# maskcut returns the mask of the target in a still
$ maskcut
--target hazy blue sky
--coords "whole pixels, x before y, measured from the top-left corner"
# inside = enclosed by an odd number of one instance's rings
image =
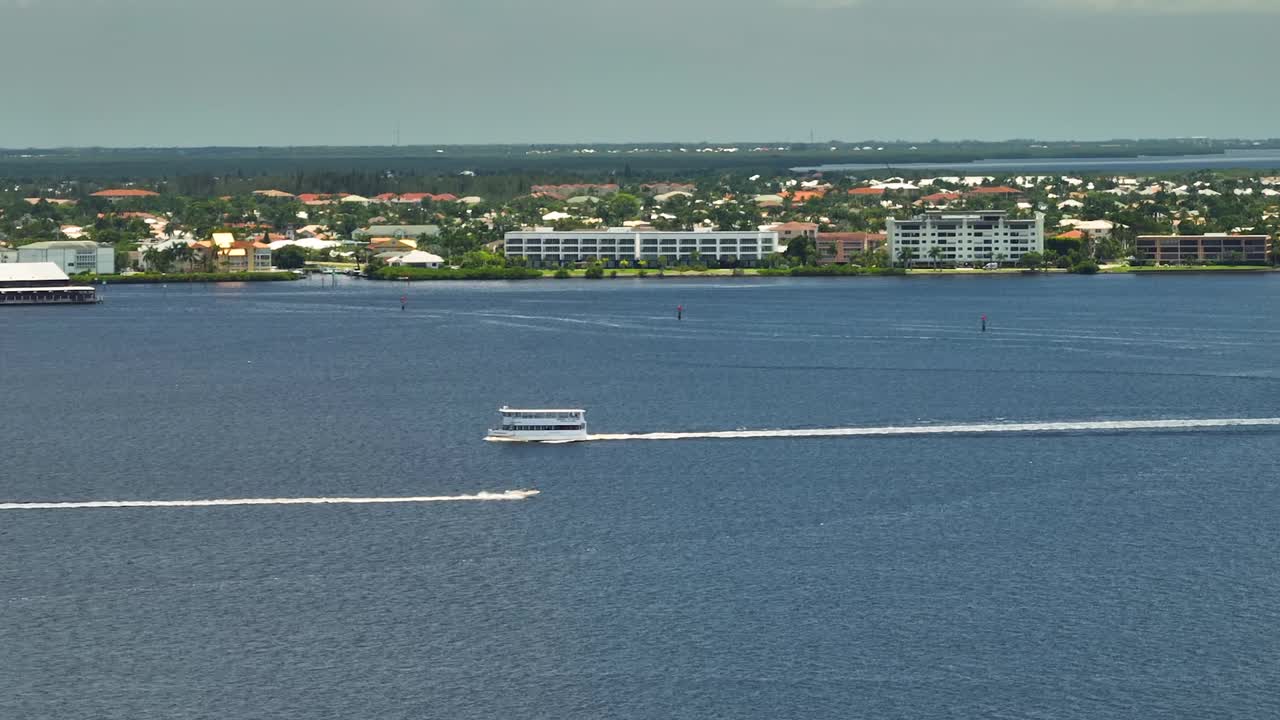
[[[402,143],[801,140],[813,130],[820,139],[1090,138],[1200,136],[1280,137],[1280,0],[0,0],[0,147],[72,145],[185,145],[390,144],[400,122]]]

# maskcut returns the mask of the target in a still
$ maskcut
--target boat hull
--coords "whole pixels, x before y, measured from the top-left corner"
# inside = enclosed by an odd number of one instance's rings
[[[586,431],[514,431],[490,429],[484,440],[495,442],[555,443],[567,443],[584,441],[588,439]]]

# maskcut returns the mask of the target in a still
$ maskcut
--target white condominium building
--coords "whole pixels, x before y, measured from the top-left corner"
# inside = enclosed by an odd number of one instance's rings
[[[590,230],[558,231],[547,228],[538,228],[505,233],[505,254],[509,257],[526,257],[534,266],[557,265],[598,260],[610,265],[623,261],[662,261],[676,263],[696,258],[702,261],[736,262],[744,266],[752,266],[771,254],[785,251],[787,245],[781,244],[777,231],[715,231],[711,230],[677,231],[639,230],[631,228],[614,228]]]
[[[902,220],[887,218],[887,247],[894,262],[898,262],[904,249],[912,251],[912,263],[948,265],[981,265],[993,262],[1014,264],[1027,252],[1044,252],[1044,213],[1037,213],[1035,219],[1009,219],[1005,211],[937,211]],[[929,254],[935,246],[938,250],[936,259]]]
[[[115,272],[114,248],[110,246],[98,246],[95,242],[84,240],[68,241],[45,241],[32,243],[13,249],[0,250],[0,263],[23,263],[54,262],[60,270],[69,275],[90,272],[100,274],[111,274]]]

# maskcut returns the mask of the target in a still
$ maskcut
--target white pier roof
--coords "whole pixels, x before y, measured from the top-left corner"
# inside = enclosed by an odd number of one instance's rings
[[[68,275],[61,270],[55,262],[32,262],[30,263],[0,263],[0,283],[11,282],[58,281],[69,281]]]

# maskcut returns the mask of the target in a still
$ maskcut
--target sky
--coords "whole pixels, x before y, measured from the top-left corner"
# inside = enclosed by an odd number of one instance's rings
[[[1280,137],[1280,42],[1280,0],[0,0],[0,147],[393,144],[404,144],[802,141],[817,140],[1093,139],[1202,136],[1256,138]]]

